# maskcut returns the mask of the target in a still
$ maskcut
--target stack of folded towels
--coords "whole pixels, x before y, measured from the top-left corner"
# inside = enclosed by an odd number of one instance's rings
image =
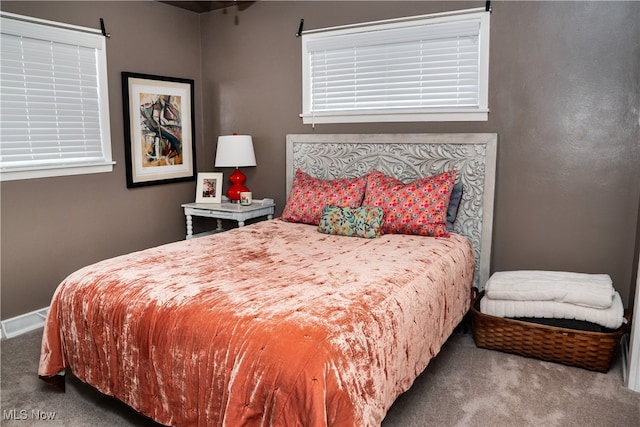
[[[480,302],[480,312],[500,317],[519,318],[573,319],[593,323],[609,329],[616,329],[625,322],[623,305],[620,296],[613,286],[610,276],[606,274],[591,274],[567,272],[522,270],[516,271],[495,272],[485,284],[485,295]]]

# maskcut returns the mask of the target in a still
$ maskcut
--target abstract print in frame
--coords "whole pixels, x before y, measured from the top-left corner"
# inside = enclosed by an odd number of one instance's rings
[[[125,137],[125,150],[127,181],[128,188],[150,185],[195,180],[195,136],[194,113],[194,81],[189,79],[175,78],[126,72],[122,72]]]

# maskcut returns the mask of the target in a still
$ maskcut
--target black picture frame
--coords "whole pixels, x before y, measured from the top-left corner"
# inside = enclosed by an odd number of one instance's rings
[[[194,81],[190,79],[178,78],[128,72],[122,72],[122,81],[125,147],[126,175],[128,188],[195,180],[196,174],[194,92]]]

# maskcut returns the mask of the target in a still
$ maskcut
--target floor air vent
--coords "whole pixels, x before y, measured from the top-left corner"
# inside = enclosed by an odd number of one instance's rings
[[[28,313],[5,320],[1,322],[2,326],[2,339],[11,338],[39,328],[44,326],[49,307],[45,308]]]

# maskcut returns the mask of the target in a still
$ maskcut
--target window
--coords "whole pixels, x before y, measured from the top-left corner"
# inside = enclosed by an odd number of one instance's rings
[[[2,12],[1,16],[0,47],[2,52],[0,62],[0,180],[9,180],[112,171],[112,166],[107,86],[105,37],[97,30],[41,20]]]
[[[303,78],[303,122],[308,124],[329,123],[425,121],[488,121],[489,13],[482,8],[455,12],[398,19],[304,32],[302,36]]]

